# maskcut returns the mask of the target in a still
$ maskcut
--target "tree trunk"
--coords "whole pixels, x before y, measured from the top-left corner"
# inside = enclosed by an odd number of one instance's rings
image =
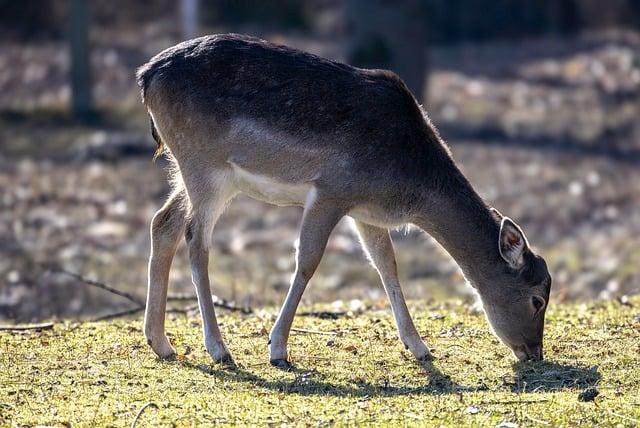
[[[72,112],[76,118],[83,119],[87,119],[93,112],[91,77],[89,34],[90,19],[89,14],[89,2],[86,0],[72,0],[70,12],[70,29],[69,33],[71,52],[71,86],[72,92],[71,96]]]
[[[182,31],[182,36],[184,40],[192,39],[198,35],[199,13],[199,0],[181,0],[180,3],[181,27]]]
[[[422,0],[400,0],[396,1],[380,0],[349,0],[346,9],[348,48],[347,58],[350,63],[357,66],[369,68],[386,68],[395,71],[405,82],[416,98],[420,102],[426,99],[427,64],[426,35],[424,10]]]

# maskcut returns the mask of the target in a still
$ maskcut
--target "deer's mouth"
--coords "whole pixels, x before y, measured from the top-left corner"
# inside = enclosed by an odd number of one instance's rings
[[[541,345],[531,346],[523,345],[521,346],[512,346],[511,348],[514,355],[519,361],[543,361],[543,351]]]

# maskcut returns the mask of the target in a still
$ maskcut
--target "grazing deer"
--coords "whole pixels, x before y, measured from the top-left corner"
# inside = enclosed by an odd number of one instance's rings
[[[165,334],[164,325],[169,270],[180,236],[184,233],[203,323],[205,348],[216,362],[232,361],[217,324],[208,275],[208,258],[213,226],[227,203],[239,192],[272,204],[304,206],[294,273],[287,297],[270,334],[270,363],[279,367],[288,367],[287,342],[295,312],[307,284],[319,264],[331,231],[343,216],[351,217],[365,252],[377,270],[389,299],[401,341],[419,360],[432,357],[411,320],[397,276],[395,256],[388,229],[412,223],[433,236],[456,261],[470,284],[478,291],[488,320],[497,336],[521,359],[542,359],[543,323],[552,280],[543,259],[533,253],[520,227],[485,204],[455,164],[448,149],[417,102],[397,75],[389,71],[360,69],[252,37],[230,34],[208,36],[181,43],[158,54],[138,70],[137,77],[151,120],[152,133],[159,146],[156,154],[166,153],[174,166],[172,194],[152,219],[148,290],[144,332],[150,346],[160,358],[175,355]]]

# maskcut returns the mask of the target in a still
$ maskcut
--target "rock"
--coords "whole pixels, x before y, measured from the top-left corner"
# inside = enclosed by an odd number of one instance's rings
[[[474,415],[478,413],[480,411],[478,407],[474,405],[470,405],[466,410],[466,413]]]
[[[589,402],[594,401],[597,396],[599,395],[599,390],[593,386],[582,391],[578,396],[578,400],[584,402]]]

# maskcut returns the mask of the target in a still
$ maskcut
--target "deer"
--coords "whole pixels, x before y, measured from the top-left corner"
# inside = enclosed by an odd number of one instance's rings
[[[456,262],[466,280],[476,291],[491,329],[519,361],[543,359],[543,328],[552,280],[544,259],[533,252],[524,233],[514,221],[485,203],[455,163],[450,150],[403,81],[391,71],[359,68],[250,36],[220,33],[189,40],[162,51],[138,69],[136,76],[157,145],[156,156],[163,154],[169,159],[171,189],[168,199],[152,218],[144,333],[150,347],[161,359],[176,356],[164,330],[169,272],[180,237],[184,236],[203,325],[204,347],[215,362],[234,364],[217,323],[208,274],[209,253],[214,225],[228,203],[239,193],[278,206],[303,207],[295,255],[295,268],[288,292],[269,336],[269,363],[284,370],[291,367],[287,346],[294,317],[306,287],[321,260],[332,230],[343,217],[350,218],[368,259],[377,271],[390,304],[401,343],[419,360],[430,360],[433,356],[414,325],[400,285],[390,230],[412,224],[434,238]]]

